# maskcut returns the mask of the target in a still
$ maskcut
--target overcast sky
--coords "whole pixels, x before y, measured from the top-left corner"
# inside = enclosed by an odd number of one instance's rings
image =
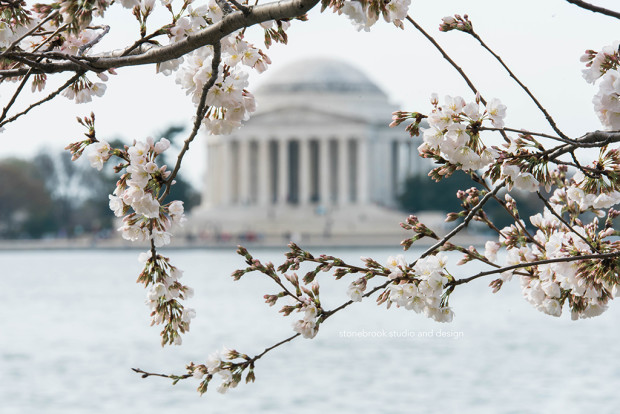
[[[468,14],[477,32],[511,67],[521,79],[538,97],[567,134],[577,136],[589,130],[599,129],[600,125],[592,109],[591,99],[597,88],[582,80],[579,58],[588,47],[597,50],[617,39],[620,27],[618,20],[579,9],[563,0],[492,1],[488,0],[414,0],[409,13],[433,35],[468,74],[487,99],[497,97],[508,106],[507,126],[550,132],[541,114],[494,60],[479,47],[474,39],[460,32],[441,33],[437,30],[441,17],[455,13]],[[411,25],[406,23],[404,31],[380,20],[368,33],[356,31],[346,17],[327,12],[321,14],[317,8],[311,12],[309,22],[295,22],[289,31],[289,46],[274,45],[267,52],[274,64],[262,75],[252,75],[250,90],[268,78],[269,74],[300,58],[333,57],[347,61],[357,66],[387,92],[393,102],[405,110],[429,111],[428,97],[435,91],[441,96],[461,94],[468,100],[473,96],[458,75]],[[9,126],[0,137],[3,141],[0,157],[12,155],[30,156],[44,146],[57,150],[80,138],[83,131],[74,118],[96,112],[98,137],[107,138],[142,139],[150,135],[155,136],[171,124],[189,125],[195,108],[171,77],[156,75],[152,66],[138,68],[123,68],[109,80],[107,94],[91,103],[76,105],[62,97],[32,111],[30,115]],[[99,46],[99,50],[122,47],[137,37],[137,28],[128,10],[113,6],[109,15],[114,23],[112,30]],[[204,165],[204,136],[194,143],[185,167],[186,175],[194,183],[200,182]],[[0,98],[4,105],[16,84],[0,86]],[[591,0],[597,5],[619,9],[616,0]],[[259,45],[263,33],[256,30],[247,34]],[[27,103],[21,100],[16,107],[20,108]],[[127,23],[117,26],[124,18]]]

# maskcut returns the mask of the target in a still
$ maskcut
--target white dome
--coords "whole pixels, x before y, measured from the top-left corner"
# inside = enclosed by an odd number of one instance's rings
[[[266,82],[257,90],[257,94],[283,94],[305,92],[312,92],[345,94],[349,93],[360,94],[380,95],[386,97],[385,93],[363,73],[353,66],[345,62],[333,59],[317,58],[298,61],[287,66],[273,73]]]
[[[336,59],[316,58],[294,62],[274,71],[256,91],[258,109],[257,113],[285,108],[295,107],[314,108],[318,110],[365,119],[370,122],[384,122],[391,117],[394,107],[390,105],[387,95],[361,71],[348,63]]]

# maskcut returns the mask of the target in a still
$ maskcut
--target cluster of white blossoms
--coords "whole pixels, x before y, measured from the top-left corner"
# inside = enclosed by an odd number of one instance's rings
[[[434,93],[430,100],[434,107],[433,111],[428,117],[429,128],[424,131],[423,142],[418,149],[421,154],[428,151],[441,157],[464,171],[477,170],[488,166],[495,161],[497,154],[492,148],[485,147],[478,136],[467,131],[473,126],[480,126],[483,122],[488,120],[497,128],[502,128],[504,124],[503,120],[506,114],[506,107],[497,99],[490,100],[482,112],[479,104],[475,102],[466,103],[462,97],[445,96],[444,106],[439,106],[437,97]]]
[[[209,110],[202,121],[211,135],[227,135],[240,126],[256,109],[254,96],[248,91],[248,73],[241,68],[248,67],[262,74],[272,61],[261,50],[243,39],[243,29],[221,39],[221,61],[218,68],[218,75],[207,96]],[[157,71],[167,75],[177,72],[176,80],[197,105],[205,85],[209,82],[212,72],[213,46],[205,46],[177,59],[170,60],[157,65]],[[220,6],[213,0],[196,5],[191,1],[179,2],[175,7],[181,8],[175,14],[171,0],[162,0],[160,4],[174,14],[174,23],[161,29],[168,35],[169,44],[177,43],[205,28],[221,21],[225,15]],[[81,22],[77,31],[66,33],[62,38],[62,43],[54,44],[53,51],[74,56],[87,53],[105,33],[102,28],[89,28],[85,22]],[[94,96],[101,97],[106,91],[107,74],[97,73],[101,81],[93,82],[83,75],[63,91],[62,95],[78,103],[90,102]],[[0,48],[7,47],[42,21],[38,18],[32,18],[27,24],[14,26],[0,21]],[[134,11],[136,17],[144,23],[157,7],[155,0],[121,0],[121,5]],[[73,11],[78,6],[74,0],[63,2],[60,12],[66,21],[77,24]],[[46,37],[42,34],[36,37],[28,35],[20,44],[21,50],[34,51]],[[88,12],[94,16],[103,16],[105,11],[113,2],[105,0],[98,3]],[[55,33],[58,28],[53,18],[41,25],[40,30],[46,33]],[[284,32],[291,24],[287,21],[279,21],[276,32]],[[273,30],[274,20],[260,23],[262,30]],[[37,78],[33,88],[43,89],[46,80]]]
[[[158,197],[163,186],[175,184],[166,182],[171,174],[166,165],[160,167],[157,163],[157,157],[170,148],[170,143],[165,137],[156,142],[150,137],[143,141],[137,141],[125,151],[114,149],[105,141],[90,143],[87,157],[92,167],[100,170],[113,154],[122,158],[127,164],[120,164],[127,171],[118,181],[115,190],[109,197],[109,207],[117,217],[123,217],[123,224],[119,229],[124,239],[132,241],[151,242],[153,246],[160,247],[170,243],[173,228],[185,220],[183,202],[176,200],[162,206]],[[194,290],[178,282],[183,272],[170,264],[169,259],[156,254],[153,250],[140,255],[139,259],[145,266],[138,280],[149,288],[147,295],[147,305],[151,308],[152,325],[164,324],[162,344],[170,343],[181,344],[180,334],[189,330],[189,324],[195,313],[194,309],[184,308],[177,300],[192,297]],[[79,157],[82,142],[69,146],[75,158]]]
[[[406,19],[411,0],[391,0],[385,4],[383,2],[375,3],[371,1],[362,3],[361,1],[353,0],[345,0],[337,10],[338,14],[345,14],[351,21],[355,28],[359,31],[363,30],[367,32],[378,20],[381,13],[385,21],[389,23],[391,22],[398,27],[403,28],[403,20]]]
[[[618,294],[618,276],[615,267],[607,268],[603,261],[597,260],[589,262],[569,259],[576,256],[600,253],[594,250],[594,246],[601,250],[610,242],[604,240],[614,234],[613,227],[598,231],[598,219],[587,225],[577,220],[570,228],[558,218],[566,207],[580,213],[592,208],[608,208],[620,202],[620,195],[615,191],[608,194],[587,194],[580,186],[584,181],[583,173],[577,172],[573,178],[569,187],[556,189],[549,202],[554,211],[545,208],[544,212],[530,217],[530,222],[537,230],[534,236],[534,243],[523,244],[518,241],[521,235],[519,230],[525,228],[522,221],[518,227],[514,225],[501,229],[499,243],[487,242],[485,249],[485,257],[492,262],[497,261],[497,252],[502,245],[506,247],[506,267],[550,259],[557,259],[561,261],[529,267],[527,271],[520,269],[506,271],[501,274],[501,281],[509,281],[515,273],[519,275],[523,294],[527,301],[540,311],[553,316],[560,316],[564,305],[568,303],[572,319],[586,318],[599,315],[607,309],[607,302]]]
[[[249,115],[256,110],[255,97],[246,89],[249,84],[247,73],[239,68],[243,65],[253,67],[258,70],[264,70],[269,60],[256,49],[245,41],[229,37],[230,42],[222,41],[222,46],[226,43],[227,47],[222,47],[222,59],[228,69],[224,74],[221,66],[215,83],[208,92],[206,102],[209,108],[203,122],[210,134],[217,135],[223,135],[228,134],[242,125],[242,121],[249,119]],[[198,104],[204,86],[212,76],[212,68],[213,50],[212,46],[205,46],[185,56],[185,62],[177,74],[177,81],[187,94],[191,94],[194,103]]]
[[[208,92],[206,102],[210,109],[202,121],[211,135],[225,135],[240,127],[256,109],[254,96],[246,89],[249,85],[248,74],[242,67],[252,68],[259,73],[264,72],[271,61],[262,51],[243,39],[243,34],[238,31],[220,40],[221,52],[221,60],[215,82]],[[198,105],[204,87],[212,77],[213,71],[212,65],[214,52],[212,46],[204,46],[179,59],[163,63],[157,70],[167,75],[177,71],[176,81],[192,98],[194,104]],[[171,32],[170,42],[180,41],[200,29],[220,21],[224,16],[221,9],[214,0],[210,0],[209,4],[188,10],[188,16],[178,20]],[[274,25],[273,20],[260,24],[265,30]],[[280,26],[285,30],[290,24],[286,22]]]
[[[511,189],[513,185],[518,189],[531,192],[539,191],[540,183],[530,172],[522,172],[518,166],[504,162],[501,167],[502,178],[508,179],[508,188]]]
[[[447,263],[447,257],[440,253],[417,260],[412,269],[408,266],[403,256],[389,257],[386,267],[390,270],[389,279],[396,279],[413,276],[413,281],[402,281],[389,285],[389,301],[408,310],[413,310],[417,313],[422,313],[438,322],[451,322],[454,314],[451,308],[443,304],[442,297],[445,287],[449,280],[446,275],[445,267]]]
[[[360,278],[350,284],[347,290],[347,294],[353,302],[361,302],[366,288],[366,278]]]
[[[617,69],[613,69],[606,72],[602,77],[599,84],[599,90],[593,99],[594,108],[603,126],[610,130],[620,130],[620,73]]]
[[[600,192],[599,194],[595,194],[584,191],[586,180],[584,175],[581,171],[577,171],[573,177],[570,185],[563,190],[565,192],[567,201],[574,204],[578,207],[580,212],[588,211],[590,208],[595,209],[595,214],[600,217],[604,216],[605,212],[601,209],[607,209],[619,203],[620,203],[620,192],[615,190],[607,192]],[[558,190],[559,196],[562,190]]]
[[[157,197],[162,184],[170,175],[166,165],[158,166],[155,159],[170,147],[170,142],[164,138],[156,142],[150,137],[145,141],[137,141],[127,150],[128,160],[126,167],[126,174],[119,180],[113,194],[109,196],[109,202],[110,208],[117,217],[123,217],[123,226],[119,228],[124,239],[132,241],[146,241],[152,239],[156,247],[160,247],[170,243],[172,226],[181,224],[185,220],[183,202],[177,200],[161,206]],[[98,157],[93,157],[97,164],[92,165],[98,168]],[[130,207],[134,212],[126,215]]]
[[[227,361],[239,357],[237,352],[224,347],[221,351],[215,351],[209,355],[204,365],[191,366],[193,369],[192,374],[195,379],[202,379],[206,375],[212,376],[217,374],[221,377],[221,382],[217,389],[218,392],[223,394],[227,392],[229,389],[234,388],[238,385],[240,377],[235,377],[231,369],[234,365]]]
[[[318,311],[317,307],[310,299],[306,298],[305,302],[299,311],[304,313],[303,319],[295,321],[293,325],[293,330],[298,333],[302,335],[304,338],[311,339],[315,337],[318,331],[317,321]]]
[[[594,83],[600,79],[599,84],[599,91],[593,98],[594,109],[603,125],[610,130],[620,130],[620,73],[618,70],[618,64],[620,61],[620,41],[615,41],[610,45],[606,46],[599,52],[588,50],[581,58],[581,62],[587,62],[587,68],[583,70],[583,77],[590,83]]]
[[[79,80],[75,82],[62,92],[62,96],[74,101],[78,104],[91,102],[93,96],[102,97],[106,90],[106,84],[99,82],[92,83],[86,76],[82,76]],[[107,81],[109,77],[104,73],[98,73],[97,76],[103,81]]]
[[[147,305],[151,310],[151,325],[164,325],[162,333],[162,346],[167,343],[181,345],[182,341],[180,334],[189,331],[190,321],[197,315],[193,308],[186,308],[180,304],[179,300],[190,299],[194,294],[193,288],[180,284],[179,280],[183,275],[183,271],[170,264],[169,259],[160,255],[153,256],[152,252],[148,251],[139,255],[139,261],[143,263],[145,267],[138,280],[150,288],[147,292]]]

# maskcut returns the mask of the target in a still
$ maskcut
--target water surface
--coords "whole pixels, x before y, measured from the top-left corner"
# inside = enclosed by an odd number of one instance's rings
[[[452,324],[438,324],[410,311],[378,308],[371,299],[329,319],[314,340],[299,339],[278,349],[256,363],[256,384],[242,385],[223,396],[215,391],[217,383],[201,398],[195,390],[197,383],[193,378],[171,386],[168,380],[157,378],[142,379],[129,368],[136,367],[155,372],[182,373],[188,361],[204,362],[208,354],[224,345],[252,355],[290,335],[292,318],[285,318],[263,303],[262,295],[279,291],[273,283],[258,274],[250,274],[235,283],[229,273],[243,265],[242,259],[230,250],[164,252],[185,272],[183,282],[195,288],[196,296],[188,302],[198,313],[181,347],[160,348],[157,327],[150,327],[144,288],[134,282],[140,270],[136,251],[34,251],[0,252],[0,403],[0,413],[107,413],[335,413],[617,413],[620,406],[620,363],[616,355],[620,346],[620,304],[612,302],[611,310],[597,318],[572,322],[567,314],[559,319],[541,314],[521,299],[517,280],[493,296],[484,279],[458,288],[450,302],[457,314]],[[348,281],[332,282],[328,274],[321,273],[323,303],[333,308],[345,300]],[[372,256],[382,261],[399,250],[375,249],[335,249],[341,257],[359,264],[359,256]],[[256,257],[280,262],[281,252],[276,249],[256,250]],[[477,270],[469,267],[461,276],[471,275]]]

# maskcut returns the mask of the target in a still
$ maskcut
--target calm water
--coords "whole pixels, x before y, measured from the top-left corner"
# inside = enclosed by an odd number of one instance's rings
[[[378,308],[369,300],[329,319],[314,340],[299,339],[266,356],[256,366],[256,384],[242,385],[223,396],[215,392],[216,384],[201,398],[195,391],[197,381],[190,379],[173,386],[162,378],[142,379],[129,368],[136,367],[155,372],[182,373],[187,361],[204,361],[210,352],[225,345],[252,355],[292,333],[291,322],[263,303],[261,295],[278,291],[257,273],[235,283],[229,274],[244,263],[231,251],[170,251],[174,263],[185,270],[184,282],[195,288],[197,294],[189,303],[199,313],[181,347],[160,348],[157,328],[150,328],[144,288],[134,283],[140,268],[135,251],[0,252],[0,413],[293,413],[583,413],[617,413],[620,409],[620,362],[617,356],[620,346],[620,302],[599,318],[574,322],[566,315],[559,320],[539,313],[520,298],[517,281],[494,296],[483,281],[458,288],[451,301],[457,316],[452,324],[438,324],[406,310]],[[322,284],[323,303],[337,306],[344,298],[348,282]],[[343,258],[355,261],[362,255],[383,259],[399,250],[337,250]],[[255,256],[279,262],[279,250],[257,250]]]

